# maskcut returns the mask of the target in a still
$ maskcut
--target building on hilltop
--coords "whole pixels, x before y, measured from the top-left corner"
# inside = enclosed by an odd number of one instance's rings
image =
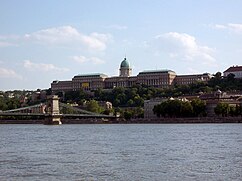
[[[52,92],[58,92],[62,91],[60,92],[64,91],[65,92],[73,90],[72,81],[60,81],[56,80],[51,83],[51,88]]]
[[[175,83],[178,85],[187,85],[192,84],[198,81],[206,82],[212,78],[212,75],[208,73],[205,73],[203,74],[186,75],[177,75],[175,79]]]
[[[132,73],[132,69],[129,64],[129,63],[126,58],[126,56],[122,62],[121,63],[119,71],[120,69],[120,75],[118,76],[123,77],[130,77]]]
[[[230,74],[234,74],[235,76],[235,78],[242,78],[242,66],[240,66],[236,65],[238,66],[233,66],[228,68],[228,69],[223,72],[224,76],[225,77],[226,77]]]
[[[59,92],[76,91],[81,89],[88,91],[99,89],[99,88],[104,89],[112,89],[116,87],[131,87],[136,84],[143,85],[151,86],[159,88],[167,88],[173,86],[174,84],[181,85],[186,85],[194,83],[198,81],[208,81],[212,76],[207,73],[203,74],[189,75],[176,75],[175,71],[169,70],[152,70],[139,72],[138,76],[132,76],[132,70],[126,56],[120,64],[119,72],[119,76],[108,77],[107,75],[101,73],[91,74],[82,74],[74,76],[71,81],[53,81],[51,84],[51,88],[53,93]]]
[[[104,86],[104,80],[109,77],[108,76],[104,74],[100,73],[95,73],[97,74],[81,74],[73,77],[72,82],[72,88],[74,91],[82,89],[85,90],[95,90],[99,88],[103,88]]]
[[[146,71],[140,72],[137,76],[137,83],[139,84],[148,85],[146,86],[151,86],[159,88],[167,88],[174,84],[174,80],[176,76],[176,74],[174,71],[170,70],[154,70],[152,71]]]

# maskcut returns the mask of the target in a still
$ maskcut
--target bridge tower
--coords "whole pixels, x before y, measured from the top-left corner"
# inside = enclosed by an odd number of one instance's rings
[[[44,124],[51,125],[58,125],[62,124],[60,119],[61,117],[61,115],[59,109],[59,99],[57,95],[51,95],[47,97],[46,110],[46,115],[45,119]]]

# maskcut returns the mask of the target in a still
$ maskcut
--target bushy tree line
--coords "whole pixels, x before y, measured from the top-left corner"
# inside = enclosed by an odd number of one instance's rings
[[[232,106],[227,103],[219,102],[221,103],[218,103],[216,107],[215,106],[214,111],[216,115],[225,117],[230,116],[237,116],[241,115],[242,117],[242,106],[236,105],[237,106]]]
[[[16,98],[0,97],[0,110],[4,111],[7,110],[19,108],[21,104],[20,103],[20,102],[18,98]]]
[[[159,104],[154,106],[153,111],[158,117],[189,117],[206,116],[206,102],[199,99],[195,99],[190,102],[189,101],[173,100],[168,100],[163,102]]]
[[[214,90],[219,89],[223,91],[233,91],[238,90],[242,91],[242,79],[236,79],[234,74],[230,74],[226,77],[222,77],[222,73],[221,72],[217,72],[212,79],[208,81],[207,86],[212,88]]]
[[[111,90],[108,90],[98,89],[93,92],[86,92],[82,90],[78,91],[72,91],[66,92],[63,96],[63,93],[58,93],[59,96],[64,97],[64,102],[74,103],[75,102],[81,105],[84,101],[94,99],[98,101],[108,101],[112,103],[114,107],[142,107],[145,99],[149,99],[155,97],[162,97],[162,90],[156,88],[150,87],[143,85],[136,85],[130,88],[117,87]]]

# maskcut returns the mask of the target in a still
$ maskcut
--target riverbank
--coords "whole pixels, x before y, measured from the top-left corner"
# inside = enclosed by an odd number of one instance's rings
[[[143,118],[139,119],[134,119],[126,120],[122,118],[114,119],[63,119],[60,121],[64,124],[185,124],[212,123],[242,123],[242,117],[204,117],[200,118],[167,118],[147,119]],[[0,124],[43,124],[44,120],[0,120]]]

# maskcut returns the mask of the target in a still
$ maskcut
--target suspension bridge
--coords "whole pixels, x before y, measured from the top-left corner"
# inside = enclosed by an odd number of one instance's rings
[[[66,104],[59,102],[59,100],[58,96],[55,95],[49,96],[48,95],[46,103],[42,103],[35,105],[9,110],[4,111],[0,112],[0,117],[14,116],[15,118],[32,117],[38,117],[38,119],[44,119],[43,123],[45,124],[52,125],[57,125],[62,124],[61,119],[114,119],[117,117],[109,115],[101,114],[100,114],[88,111]],[[68,111],[73,113],[65,113],[65,110],[70,110]]]

